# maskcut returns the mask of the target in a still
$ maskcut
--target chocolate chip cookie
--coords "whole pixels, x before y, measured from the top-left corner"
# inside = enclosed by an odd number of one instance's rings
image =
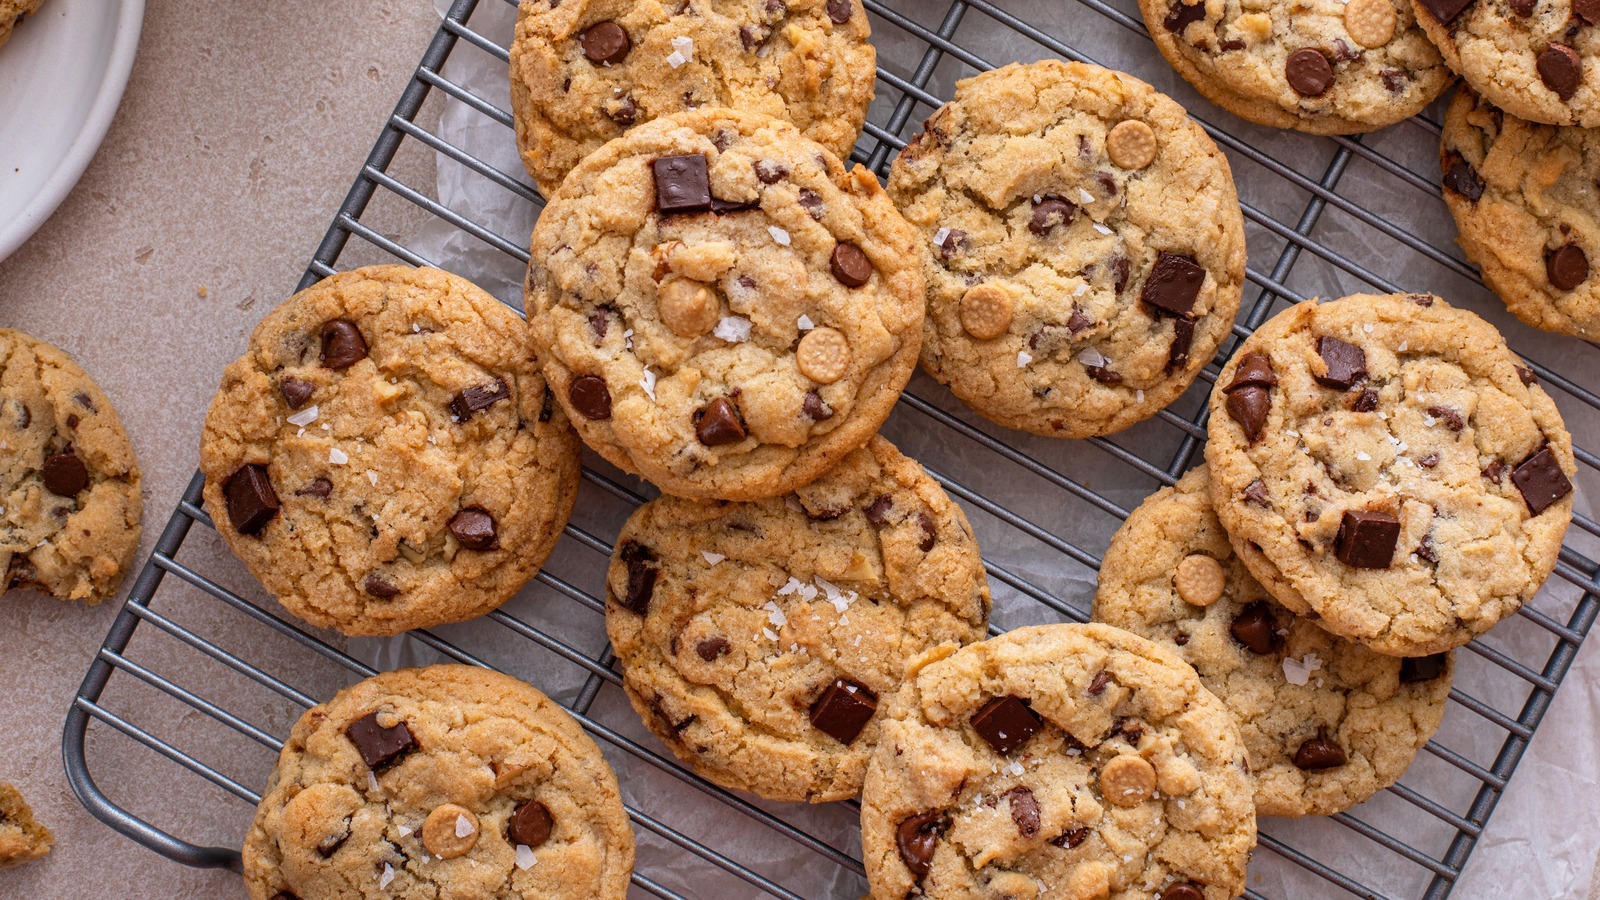
[[[18,865],[43,857],[50,852],[54,837],[45,826],[37,822],[30,807],[17,789],[8,784],[0,784],[0,868]]]
[[[243,877],[252,900],[295,898],[415,898],[466,897],[619,900],[626,895],[634,860],[634,841],[614,774],[597,747],[566,712],[539,691],[515,678],[468,666],[440,665],[385,673],[355,684],[301,716],[283,747],[243,846]]]
[[[891,196],[920,234],[929,297],[921,360],[925,369],[980,413],[1000,424],[1049,436],[1080,437],[1113,433],[1152,415],[1182,394],[1228,332],[1238,308],[1246,266],[1242,217],[1226,159],[1177,104],[1136,78],[1094,66],[1050,60],[1009,66],[958,83],[954,100],[934,114],[895,162],[889,182]]]
[[[1231,715],[1181,659],[1146,639],[1107,625],[1030,626],[953,652],[947,647],[915,662],[902,689],[885,705],[881,734],[867,774],[862,804],[863,857],[873,897],[1038,897],[1188,900],[1223,900],[1241,895],[1256,828],[1245,749]]]
[[[1466,88],[1458,92],[1445,119],[1441,149],[1445,201],[1456,221],[1460,243],[1468,258],[1479,265],[1483,278],[1517,316],[1529,325],[1592,340],[1600,334],[1600,279],[1590,279],[1590,258],[1600,259],[1600,201],[1593,187],[1600,178],[1600,129],[1535,124],[1505,113]]]
[[[44,0],[0,0],[0,46],[4,45],[10,38],[16,26],[20,25],[25,16],[36,13]]]
[[[982,561],[966,517],[931,477],[879,436],[817,480],[780,499],[708,505],[664,496],[641,507],[623,528],[608,574],[607,630],[622,667],[628,696],[646,723],[677,755],[710,780],[777,800],[831,801],[857,795],[881,721],[875,710],[898,688],[907,661],[934,646],[982,640],[991,603]]]
[[[587,444],[608,460],[680,497],[746,500],[780,495],[808,482],[868,440],[887,416],[916,364],[924,308],[923,281],[911,230],[864,167],[847,172],[837,158],[781,120],[725,109],[702,109],[644,123],[584,160],[553,197],[534,230],[525,300],[550,386]]]
[[[1600,127],[1600,67],[1590,58],[1600,46],[1591,29],[1600,19],[1600,4],[1590,0],[1412,0],[1417,20],[1442,53],[1446,62],[1467,84],[1504,111],[1538,123]]]
[[[1573,446],[1556,407],[1490,324],[1429,294],[1357,295],[1330,302],[1307,301],[1276,315],[1251,336],[1222,371],[1212,396],[1206,457],[1211,469],[1213,507],[1250,572],[1288,609],[1318,616],[1321,627],[1392,656],[1428,656],[1462,645],[1517,609],[1539,589],[1555,564],[1572,509]]]
[[[1280,606],[1247,572],[1211,508],[1209,475],[1203,466],[1145,500],[1113,538],[1102,565],[1093,614],[1096,621],[1124,628],[1167,647],[1195,668],[1202,681],[1235,715],[1251,762],[1257,815],[1288,816],[1325,815],[1343,811],[1394,783],[1438,727],[1450,692],[1453,653],[1404,660],[1378,654],[1355,642],[1336,637]]]
[[[139,544],[142,509],[141,473],[130,442],[110,401],[89,376],[59,348],[12,329],[0,329],[0,525],[0,566],[5,574],[4,587],[37,590],[63,600],[81,600],[95,605],[115,594]]]
[[[388,634],[481,616],[510,598],[543,564],[568,520],[579,478],[579,445],[562,411],[546,390],[525,324],[514,312],[465,280],[439,270],[377,265],[332,276],[291,297],[257,325],[246,354],[228,368],[205,421],[201,450],[206,504],[225,542],[289,611],[314,624],[352,634]]]
[[[875,57],[867,15],[859,0],[706,0],[672,5],[621,0],[523,0],[510,57],[511,92],[518,144],[526,167],[545,197],[551,196],[569,171],[584,157],[637,124],[699,107],[732,107],[787,119],[839,157],[847,157],[862,127],[874,91]]]
[[[1261,124],[1319,134],[1350,134],[1372,131],[1419,113],[1454,80],[1454,75],[1417,21],[1410,0],[1322,0],[1308,3],[1249,3],[1232,0],[1140,0],[1140,7],[1152,38],[1174,69],[1208,99],[1242,118]]]

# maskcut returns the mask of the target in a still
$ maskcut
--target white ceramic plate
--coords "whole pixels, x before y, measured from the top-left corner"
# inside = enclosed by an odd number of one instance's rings
[[[48,219],[83,173],[111,123],[128,80],[142,24],[144,0],[46,0],[37,13],[19,24],[9,42],[0,49],[0,261],[7,257]]]

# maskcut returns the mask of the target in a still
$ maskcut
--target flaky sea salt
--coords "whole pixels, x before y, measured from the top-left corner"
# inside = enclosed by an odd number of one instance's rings
[[[768,226],[768,230],[774,241],[780,245],[785,246],[789,246],[791,242],[789,233],[781,227],[775,226]]]
[[[1074,290],[1073,297],[1080,297],[1089,292],[1090,288],[1088,284],[1085,282],[1079,284]]]
[[[385,863],[379,879],[379,889],[387,889],[391,883],[395,880],[395,872],[391,864]]]
[[[458,815],[455,825],[455,833],[458,838],[463,838],[473,834],[476,830],[475,825],[463,814]]]
[[[329,452],[329,463],[337,465],[343,465],[349,462],[348,454],[336,447],[332,447]]]
[[[780,628],[787,624],[787,616],[774,602],[769,600],[764,604],[763,608],[767,610],[769,623],[776,628]]]
[[[786,596],[798,592],[804,587],[804,583],[792,576],[775,593],[780,596]]]
[[[640,385],[653,402],[657,400],[655,391],[656,381],[656,375],[648,367],[644,367]]]
[[[1090,204],[1094,203],[1096,198],[1080,186],[1079,195],[1080,202],[1084,204]]]
[[[378,482],[378,474],[372,470],[368,470],[366,474],[369,481],[373,486],[376,486]]]
[[[766,637],[768,640],[775,641],[779,638],[770,628],[762,628],[762,635]]]
[[[1136,402],[1141,403],[1145,402],[1145,393],[1143,389],[1136,389]]]
[[[1114,233],[1112,229],[1099,222],[1095,222],[1093,226],[1096,231],[1103,235],[1110,235]]]
[[[1104,368],[1109,364],[1109,360],[1095,348],[1091,347],[1087,347],[1078,353],[1076,359],[1084,365],[1093,368]]]
[[[624,343],[625,349],[629,351],[633,351],[633,345],[632,338],[635,333],[633,329],[626,329],[623,333]]]
[[[713,334],[720,339],[734,343],[744,342],[748,340],[751,334],[752,324],[750,320],[739,316],[728,316],[720,319],[713,330]]]
[[[667,56],[667,61],[671,67],[677,68],[689,62],[693,57],[693,41],[689,37],[681,37],[672,38],[671,43],[674,49],[672,53]]]
[[[1372,324],[1368,323],[1368,324],[1363,325],[1363,331],[1368,334],[1370,334],[1373,332],[1374,328]]]
[[[1371,456],[1364,451],[1358,451],[1356,454],[1356,459],[1363,461],[1371,461]]]
[[[933,236],[933,242],[934,246],[942,248],[950,233],[949,227],[940,227]]]
[[[1025,770],[1020,761],[1015,760],[1011,760],[1000,770],[1005,774],[1014,777],[1022,775]]]
[[[808,331],[814,329],[815,325],[807,315],[801,314],[797,320],[797,329],[801,331]]]
[[[1019,351],[1017,355],[1017,360],[1016,364],[1018,368],[1024,368],[1034,359],[1031,355],[1025,351]]]
[[[1293,685],[1302,686],[1308,683],[1310,675],[1321,668],[1321,661],[1317,653],[1307,653],[1302,659],[1298,660],[1286,656],[1281,663],[1286,681]]]
[[[515,863],[519,870],[525,871],[533,866],[537,862],[536,857],[532,849],[525,845],[519,844],[515,848]]]
[[[303,427],[312,423],[318,418],[319,410],[319,406],[314,404],[301,411],[288,416],[286,419],[292,425]]]
[[[397,835],[403,838],[407,837],[414,833],[414,829],[404,825],[398,825],[396,828]]]
[[[368,788],[374,793],[379,791],[380,787],[374,773],[369,770],[367,774]]]
[[[701,551],[701,555],[709,565],[716,565],[725,560],[726,556],[722,554],[709,551]]]

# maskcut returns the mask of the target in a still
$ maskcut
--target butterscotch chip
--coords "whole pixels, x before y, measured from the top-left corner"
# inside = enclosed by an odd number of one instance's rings
[[[1117,806],[1128,807],[1136,806],[1152,797],[1157,787],[1157,775],[1153,766],[1140,756],[1125,754],[1114,758],[1105,765],[1100,774],[1100,787],[1102,795],[1110,802]]]
[[[447,803],[435,808],[426,818],[422,832],[422,842],[429,852],[442,859],[451,859],[464,855],[471,850],[478,840],[478,819],[473,813],[457,805]]]
[[[1344,23],[1347,31],[1356,42],[1367,48],[1375,48],[1387,44],[1394,35],[1397,23],[1397,14],[1390,0],[1349,0],[1344,10]]]
[[[1142,169],[1155,159],[1157,147],[1156,137],[1152,128],[1143,122],[1135,120],[1124,120],[1111,129],[1106,140],[1106,149],[1113,163],[1122,168],[1132,170]]]
[[[1187,557],[1180,563],[1175,574],[1174,583],[1181,598],[1190,605],[1202,607],[1209,606],[1221,597],[1224,589],[1225,574],[1218,560],[1203,554],[1195,554]]]
[[[657,294],[657,307],[662,321],[671,332],[680,337],[696,337],[709,331],[714,327],[720,316],[720,304],[705,284],[686,279],[675,278],[662,283]]]
[[[850,356],[849,345],[843,334],[831,328],[819,327],[808,332],[801,340],[796,352],[796,361],[802,375],[820,384],[830,384],[841,379],[849,368]]]
[[[962,297],[959,314],[963,329],[974,338],[985,340],[996,338],[1006,333],[1013,319],[1014,304],[1010,294],[1006,289],[991,282],[983,282],[969,288]]]

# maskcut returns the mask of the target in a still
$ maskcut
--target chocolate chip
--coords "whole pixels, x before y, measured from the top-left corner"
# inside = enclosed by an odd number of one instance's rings
[[[1123,380],[1122,375],[1106,367],[1094,366],[1086,366],[1087,372],[1092,379],[1100,383],[1110,385],[1120,384]]]
[[[625,128],[633,125],[637,120],[638,107],[633,97],[626,95],[615,102],[614,106],[608,104],[605,108],[605,114],[617,124]]]
[[[592,62],[598,64],[616,64],[625,59],[631,49],[631,41],[626,31],[614,21],[603,21],[591,26],[579,34],[578,40],[586,57]]]
[[[1451,432],[1459,432],[1464,429],[1465,423],[1459,412],[1452,408],[1438,405],[1427,407],[1426,412],[1444,422]]]
[[[1385,88],[1391,93],[1400,94],[1407,88],[1411,79],[1408,73],[1397,69],[1387,68],[1380,71],[1380,77]]]
[[[830,20],[836,24],[844,24],[850,20],[853,8],[852,0],[827,0],[826,9]]]
[[[1319,50],[1312,48],[1303,48],[1290,54],[1285,62],[1285,76],[1290,87],[1302,96],[1311,97],[1321,96],[1333,85],[1334,75],[1329,59]]]
[[[1311,771],[1335,768],[1344,765],[1347,760],[1346,754],[1328,734],[1326,728],[1319,728],[1317,736],[1303,743],[1296,752],[1294,758],[1295,765],[1302,770]]]
[[[345,731],[347,738],[354,744],[368,768],[377,771],[392,764],[405,754],[415,749],[417,745],[405,721],[399,721],[388,729],[378,723],[378,713],[374,711],[350,724]]]
[[[1376,409],[1379,399],[1378,391],[1370,387],[1362,390],[1351,403],[1351,409],[1355,412],[1370,412]]]
[[[1548,279],[1553,286],[1560,290],[1569,291],[1580,285],[1588,278],[1590,270],[1586,255],[1582,249],[1574,244],[1568,243],[1546,255],[1546,270]],[[1600,0],[1595,1],[1600,6]]]
[[[466,422],[474,413],[482,411],[495,403],[510,397],[509,388],[503,379],[497,378],[492,382],[465,388],[456,394],[450,404],[451,411],[457,421]]]
[[[1454,158],[1443,178],[1444,186],[1470,201],[1480,200],[1486,186],[1473,166],[1453,153]]]
[[[1163,22],[1165,28],[1172,33],[1181,33],[1191,23],[1203,20],[1205,16],[1205,5],[1203,1],[1190,4],[1177,0],[1172,6]]]
[[[1231,393],[1243,387],[1254,386],[1268,388],[1276,386],[1278,382],[1269,356],[1263,352],[1251,351],[1241,356],[1233,378],[1223,391]]]
[[[1069,331],[1075,335],[1087,329],[1093,325],[1093,320],[1088,317],[1075,302],[1072,311],[1066,324]]]
[[[1066,831],[1049,841],[1053,845],[1067,849],[1075,848],[1086,840],[1090,832],[1088,828],[1075,828]]]
[[[1163,252],[1159,256],[1146,282],[1141,295],[1141,300],[1161,312],[1178,317],[1189,317],[1205,279],[1206,270],[1189,257]]]
[[[1515,366],[1519,379],[1525,386],[1531,386],[1537,383],[1538,379],[1536,373],[1530,368],[1519,366]]]
[[[1600,0],[1573,0],[1571,7],[1572,13],[1589,25],[1600,24]]]
[[[230,524],[241,534],[257,535],[280,510],[280,502],[271,484],[266,466],[250,464],[241,467],[232,474],[224,485],[224,495]]]
[[[1270,496],[1264,482],[1260,479],[1256,479],[1246,486],[1242,493],[1246,501],[1263,508],[1270,506]]]
[[[1110,680],[1108,673],[1102,670],[1093,677],[1090,684],[1087,689],[1087,693],[1092,696],[1099,696],[1103,693]]]
[[[739,30],[740,41],[744,49],[748,52],[757,48],[765,38],[763,34],[755,25],[742,25]]]
[[[761,184],[772,185],[790,174],[790,170],[788,166],[780,162],[764,159],[755,161],[753,167],[756,175]]]
[[[370,573],[363,582],[363,590],[370,595],[382,599],[389,599],[399,595],[401,591],[399,587],[378,573]]]
[[[993,698],[971,718],[971,726],[999,755],[1007,755],[1024,744],[1042,728],[1042,721],[1023,701],[1013,696]]]
[[[704,212],[710,210],[711,200],[707,160],[702,154],[663,157],[655,160],[652,165],[654,174],[657,209],[664,214]]]
[[[869,521],[874,525],[881,528],[888,524],[888,515],[893,506],[893,498],[889,495],[882,495],[866,508],[865,514]]]
[[[591,420],[603,420],[611,418],[612,403],[608,388],[604,379],[598,376],[586,375],[574,379],[569,388],[569,402],[578,413]]]
[[[279,382],[279,389],[286,403],[290,409],[299,409],[305,405],[312,395],[314,390],[314,385],[308,382],[285,375]]]
[[[1185,646],[1190,642],[1190,637],[1187,633],[1179,632],[1173,637],[1174,643],[1178,646]]]
[[[823,399],[816,389],[807,392],[803,401],[802,410],[806,416],[814,421],[823,421],[830,418],[834,415],[834,410]]]
[[[731,644],[724,638],[719,636],[699,641],[696,646],[696,653],[703,661],[711,662],[731,652]]]
[[[857,737],[873,715],[877,707],[877,695],[864,685],[842,678],[837,678],[811,706],[809,716],[812,726],[848,746]]]
[[[1317,350],[1327,369],[1326,374],[1313,376],[1317,382],[1327,387],[1342,390],[1347,389],[1368,376],[1364,349],[1330,336],[1318,337]]]
[[[630,541],[623,544],[618,553],[618,557],[625,564],[627,576],[625,595],[617,600],[625,608],[642,616],[647,614],[659,572],[654,562],[656,558],[652,550],[636,542]]]
[[[1271,407],[1271,394],[1266,388],[1255,386],[1246,386],[1227,395],[1225,405],[1230,417],[1240,424],[1249,442],[1254,443],[1260,437]]]
[[[89,475],[87,468],[80,458],[70,450],[51,455],[43,463],[41,474],[44,485],[51,493],[64,497],[75,497],[88,485]]]
[[[1442,24],[1448,26],[1474,0],[1421,0],[1423,6]]]
[[[950,823],[939,811],[930,811],[910,817],[899,825],[896,832],[896,843],[900,858],[916,879],[920,880],[928,874],[938,839]]]
[[[1430,563],[1436,564],[1439,560],[1435,546],[1430,532],[1419,544],[1415,552],[1418,557]]]
[[[747,432],[739,417],[736,407],[727,398],[717,398],[694,414],[694,421],[697,440],[707,446],[720,446],[738,443],[747,437]]]
[[[859,287],[867,283],[874,270],[872,263],[861,249],[852,243],[841,242],[836,245],[830,258],[830,269],[835,279],[849,287]]]
[[[1205,900],[1204,892],[1201,887],[1191,882],[1178,882],[1165,887],[1160,896],[1160,900]]]
[[[1447,653],[1439,653],[1428,656],[1407,658],[1402,659],[1399,678],[1402,683],[1417,683],[1434,680],[1442,675],[1446,667]]]
[[[1277,624],[1269,604],[1263,600],[1258,600],[1247,605],[1234,619],[1229,630],[1233,638],[1258,655],[1268,655],[1274,653],[1282,644],[1282,638],[1277,631]]]
[[[719,198],[713,197],[711,201],[711,211],[719,216],[752,210],[759,207],[759,200],[740,202],[726,201]]]
[[[825,204],[820,195],[809,189],[801,188],[798,193],[798,204],[815,220],[820,221],[826,209]]]
[[[1573,48],[1559,43],[1550,43],[1537,57],[1536,68],[1542,82],[1563,101],[1570,99],[1574,94],[1581,80],[1582,60]]]
[[[1505,468],[1505,463],[1500,458],[1493,458],[1482,470],[1482,475],[1495,484],[1499,484],[1503,476]]]
[[[1055,227],[1068,225],[1073,221],[1077,208],[1074,204],[1056,195],[1046,195],[1034,202],[1028,227],[1029,231],[1038,236],[1047,236]]]
[[[1359,58],[1361,54],[1342,39],[1335,38],[1332,43],[1334,48],[1332,56],[1334,62],[1347,62]]]
[[[1034,837],[1038,833],[1040,825],[1040,807],[1031,789],[1024,786],[1017,786],[1005,792],[1001,797],[1008,800],[1012,818],[1020,836],[1025,839]]]
[[[1514,13],[1520,17],[1527,18],[1531,16],[1536,4],[1536,0],[1509,0],[1508,4]]]
[[[918,512],[918,525],[923,534],[922,539],[919,543],[919,549],[925,553],[931,551],[937,542],[937,526],[931,517],[925,512]]]
[[[969,235],[960,229],[949,229],[944,239],[939,243],[940,255],[941,259],[948,260],[956,253],[966,249],[970,246]]]
[[[510,842],[514,845],[521,845],[534,849],[547,842],[553,830],[553,820],[550,812],[544,804],[530,799],[519,805],[508,824],[507,835]]]
[[[1437,453],[1430,453],[1417,461],[1417,465],[1422,468],[1430,469],[1435,467],[1438,463],[1439,459]]]
[[[1118,256],[1111,259],[1110,266],[1113,276],[1113,286],[1116,293],[1120,295],[1125,289],[1129,281],[1131,270],[1131,262],[1126,256]]]
[[[1170,372],[1185,368],[1189,362],[1189,354],[1192,344],[1195,327],[1193,320],[1183,317],[1174,319],[1174,336],[1169,348],[1169,352],[1166,370]]]
[[[1232,52],[1245,49],[1247,45],[1242,39],[1229,39],[1221,42],[1219,48],[1221,52]]]
[[[1370,510],[1345,510],[1336,538],[1336,556],[1339,561],[1354,568],[1385,569],[1391,565],[1400,530],[1400,523],[1395,517],[1385,512]]]
[[[345,319],[340,318],[327,321],[321,326],[320,335],[322,344],[320,358],[322,367],[335,370],[342,370],[367,357],[368,347],[361,333],[355,324]]]
[[[587,320],[594,335],[594,346],[600,347],[604,342],[609,330],[611,316],[614,311],[610,307],[600,306],[589,313]]]
[[[333,487],[332,482],[325,477],[317,477],[305,487],[295,491],[295,496],[311,496],[324,499],[331,495]]]
[[[479,507],[465,507],[454,515],[448,524],[448,529],[461,545],[467,549],[477,551],[493,550],[498,548],[496,521],[489,512]]]
[[[1522,495],[1532,515],[1537,516],[1554,503],[1569,494],[1572,489],[1571,483],[1548,445],[1528,457],[1512,471],[1512,481]]]
[[[68,428],[76,429],[80,421],[79,417],[75,414],[69,413],[66,417],[66,424]]]

